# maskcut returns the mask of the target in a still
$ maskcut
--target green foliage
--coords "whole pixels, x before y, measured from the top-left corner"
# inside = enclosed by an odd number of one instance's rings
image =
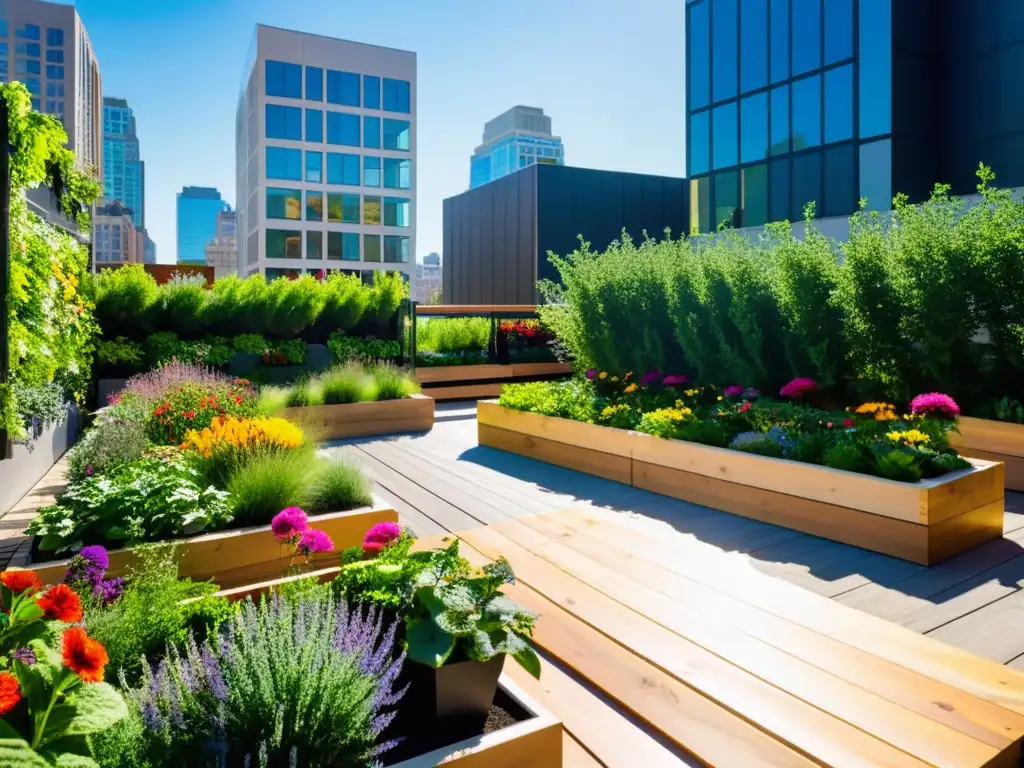
[[[288,406],[291,398],[292,389],[285,387],[265,386],[260,389],[257,410],[259,414],[271,416],[275,415]]]
[[[143,346],[137,342],[129,340],[122,336],[110,341],[102,340],[97,343],[97,363],[112,366],[139,366],[143,360]]]
[[[492,323],[491,319],[470,317],[462,318],[425,317],[417,319],[416,328],[416,336],[417,352],[423,351],[441,353],[487,350],[491,339]]]
[[[302,365],[305,361],[307,350],[307,343],[300,339],[291,339],[283,341],[271,343],[262,356],[262,363],[272,365]]]
[[[13,387],[14,403],[17,412],[21,417],[27,429],[35,419],[44,424],[53,424],[58,423],[66,417],[68,412],[64,388],[58,384],[54,383],[32,386],[16,382]]]
[[[235,351],[252,354],[262,355],[268,347],[267,340],[260,334],[250,333],[236,335],[232,341],[232,347]]]
[[[325,404],[325,393],[321,382],[310,377],[303,377],[287,391],[286,407],[304,407],[317,406]]]
[[[182,335],[196,334],[207,327],[206,309],[208,295],[203,278],[194,279],[190,276],[175,274],[165,285],[161,286],[154,310],[155,314],[154,328],[158,330],[173,331]]]
[[[347,332],[357,326],[371,304],[371,291],[367,289],[359,276],[333,273],[321,284],[324,297],[324,305],[317,323],[332,331]]]
[[[286,389],[272,389],[265,391],[264,408],[270,409],[283,407],[282,402],[288,407],[343,404],[401,399],[421,390],[411,375],[390,365],[381,365],[368,368],[358,364],[351,363],[337,366],[317,375],[305,377]]]
[[[329,405],[340,405],[361,402],[375,401],[377,393],[374,378],[360,365],[344,365],[329,370],[319,376],[317,380],[322,391],[322,403]]]
[[[397,340],[384,340],[372,338],[360,338],[348,336],[343,331],[335,331],[328,339],[327,345],[335,360],[341,363],[353,362],[362,363],[370,363],[385,360],[393,360],[401,357],[401,346]]]
[[[999,420],[1021,424],[1024,423],[1024,406],[1020,401],[1007,397],[1003,397],[995,406],[995,415]]]
[[[66,478],[72,483],[82,482],[90,475],[103,475],[141,458],[148,445],[145,434],[144,426],[139,422],[116,419],[106,419],[100,421],[77,442],[68,455],[68,466]]]
[[[575,380],[568,382],[534,382],[504,386],[498,404],[513,409],[595,423],[601,411],[596,393],[593,388],[582,382]]]
[[[105,336],[122,341],[125,337],[121,335],[128,329],[138,329],[144,333],[152,329],[153,314],[160,298],[160,290],[154,277],[146,272],[143,265],[126,265],[117,269],[103,270],[93,277],[94,290],[96,298],[96,318],[101,328],[111,329]]]
[[[345,460],[335,459],[316,462],[314,471],[310,475],[307,489],[309,509],[322,511],[342,511],[371,505],[373,501],[369,481],[357,466]]]
[[[224,528],[233,518],[228,492],[199,485],[200,473],[176,452],[159,458],[143,458],[121,466],[104,475],[93,475],[70,485],[54,505],[42,508],[26,529],[27,534],[41,536],[40,549],[58,554],[79,549],[92,543],[154,541]]]
[[[275,336],[288,337],[298,334],[313,324],[325,306],[325,297],[318,281],[310,275],[305,275],[295,280],[273,280],[268,284],[267,301],[270,313],[266,320],[268,331]]]
[[[374,383],[376,391],[374,399],[378,401],[394,400],[406,398],[420,391],[420,387],[409,374],[391,365],[382,365],[371,369],[370,374]]]

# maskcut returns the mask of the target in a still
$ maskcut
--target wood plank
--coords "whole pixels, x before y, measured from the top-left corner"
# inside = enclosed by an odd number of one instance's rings
[[[434,422],[434,400],[422,394],[415,394],[407,398],[395,400],[287,408],[280,412],[281,417],[293,420],[303,425],[310,425],[318,440],[334,440],[366,436],[411,432],[430,431]]]
[[[516,529],[529,528],[621,575],[627,582],[633,581],[658,591],[682,605],[699,612],[705,622],[727,625],[892,702],[999,749],[1004,749],[1024,737],[1024,717],[857,649],[780,618],[756,606],[739,601],[656,564],[641,559],[626,550],[591,535],[586,526],[565,521],[557,516],[536,516],[524,519]],[[518,543],[526,547],[528,539],[509,525],[499,529]],[[557,565],[565,561],[564,555],[559,554]],[[719,577],[728,578],[728,571],[723,571]]]
[[[929,637],[952,644],[985,658],[1004,664],[1024,653],[1024,592],[1018,589],[1012,593],[935,629],[929,633]]]
[[[593,450],[496,427],[480,422],[478,426],[478,438],[481,445],[531,458],[629,485],[632,477],[632,461],[627,457]]]
[[[561,418],[551,417],[502,407],[495,402],[479,402],[477,406],[478,423],[539,438],[593,451],[628,458],[632,457],[634,444],[646,437],[623,430]]]
[[[428,305],[416,306],[416,316],[442,316],[456,314],[471,314],[475,313],[488,314],[492,312],[509,313],[516,313],[520,312],[530,316],[537,312],[537,306],[528,304],[510,304],[508,305]]]
[[[959,450],[961,447],[980,450],[989,453],[1020,457],[1024,457],[1024,425],[996,420],[961,417],[958,423],[959,434],[953,431],[949,434],[950,443]]]
[[[1000,463],[978,461],[978,466],[984,466],[984,471],[951,474],[930,481],[924,492],[927,515],[926,524],[932,526],[957,517],[971,511],[990,506],[998,507],[1000,514],[999,522],[1001,531],[1002,519],[1001,515],[1004,505],[1004,466]],[[947,482],[940,482],[947,478],[951,479]]]
[[[973,548],[987,541],[1001,538],[1003,534],[1003,499],[997,501],[945,520],[937,524],[927,526],[928,538],[928,564],[939,563],[955,555]],[[1002,471],[997,474],[1001,480]],[[1002,465],[996,465],[1001,471]]]
[[[508,379],[514,376],[512,365],[490,364],[474,364],[472,365],[461,365],[418,367],[414,370],[416,381],[422,384],[441,382],[471,382],[479,380]]]
[[[1024,675],[896,625],[813,594],[793,585],[759,574],[743,557],[731,557],[728,580],[707,574],[707,569],[716,570],[723,554],[708,557],[706,548],[682,549],[686,539],[659,540],[613,522],[600,511],[581,513],[571,509],[558,514],[577,518],[593,529],[596,535],[610,538],[642,557],[740,600],[758,606],[778,616],[1006,708],[1024,715]]]
[[[927,764],[763,681],[619,603],[585,583],[571,577],[543,559],[522,549],[491,528],[461,532],[458,536],[488,557],[506,554],[522,583],[543,593],[543,603],[526,593],[532,590],[519,587],[507,590],[509,596],[542,614],[534,641],[545,648],[545,632],[570,631],[574,622],[564,617],[566,611],[646,661],[658,667],[691,689],[760,728],[781,743],[791,746],[826,765],[923,765]],[[579,657],[575,650],[586,640],[577,632],[567,637],[561,651],[547,649],[575,664]],[[679,732],[663,731],[667,736],[680,739]],[[732,765],[749,765],[733,757]],[[612,696],[617,688],[602,687]],[[689,738],[677,742],[690,747]],[[552,614],[557,604],[564,612]]]
[[[564,376],[572,374],[572,364],[554,361],[550,362],[518,363],[512,362],[513,377],[556,376]]]
[[[604,764],[600,762],[566,731],[563,730],[562,749],[563,768],[604,768]]]
[[[1006,490],[1024,491],[1024,458],[1012,455],[992,452],[972,447],[958,447],[957,449],[962,455],[972,458],[995,462],[1002,462],[1004,466],[1004,486]]]
[[[451,400],[464,400],[495,397],[501,394],[502,383],[490,383],[488,384],[470,384],[446,386],[429,386],[424,388],[424,393],[436,401]]]

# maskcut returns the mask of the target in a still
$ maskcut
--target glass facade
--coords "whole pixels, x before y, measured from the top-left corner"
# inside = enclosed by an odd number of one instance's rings
[[[560,139],[534,136],[517,132],[478,149],[470,161],[470,188],[474,188],[525,167],[536,164],[564,165],[564,148]],[[385,177],[385,186],[389,186],[386,172]],[[407,184],[398,188],[408,188]]]
[[[771,221],[802,218],[805,205],[814,202],[816,215],[843,216],[854,212],[863,193],[891,197],[891,160],[888,156],[892,131],[892,0],[690,0],[687,5],[687,76],[688,130],[687,175],[690,179],[691,230],[710,232],[723,222],[736,227],[759,226]]]
[[[215,188],[197,187],[185,187],[177,196],[177,262],[205,263],[205,248],[208,242],[216,236],[218,214],[231,209],[222,199],[219,191]]]
[[[132,222],[136,228],[145,229],[145,166],[141,159],[134,115],[124,99],[106,97],[103,106],[103,196],[107,202],[118,201],[132,211]],[[46,111],[64,119],[63,83],[47,83]],[[50,28],[48,32],[63,32]]]

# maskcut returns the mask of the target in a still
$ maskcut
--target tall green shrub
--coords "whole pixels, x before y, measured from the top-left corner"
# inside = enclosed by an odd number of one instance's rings
[[[175,275],[161,288],[155,310],[157,319],[153,324],[156,330],[176,333],[187,338],[203,335],[207,326],[207,315],[208,293],[203,278],[184,275]]]
[[[325,304],[325,292],[318,281],[310,275],[305,275],[294,280],[274,280],[269,283],[266,298],[269,311],[265,319],[269,335],[285,338],[296,336],[310,327],[320,314]]]
[[[158,286],[154,277],[145,271],[143,265],[127,265],[120,268],[101,271],[94,279],[94,288],[96,305],[95,316],[101,327],[113,334],[117,328],[123,334],[137,329],[152,330],[153,312],[160,295]]]
[[[358,276],[333,273],[323,283],[324,304],[317,324],[327,336],[337,330],[347,332],[358,324],[370,303],[371,295]]]

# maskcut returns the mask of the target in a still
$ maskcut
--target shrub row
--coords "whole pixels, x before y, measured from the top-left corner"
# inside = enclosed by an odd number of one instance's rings
[[[861,212],[852,216],[849,239],[840,245],[815,230],[808,219],[803,240],[795,238],[788,223],[772,225],[757,239],[726,230],[711,238],[632,242],[627,236],[600,255],[583,246],[568,257],[551,256],[564,285],[541,284],[549,306],[541,307],[541,318],[573,355],[579,367],[613,371],[657,371],[687,375],[698,382],[755,387],[773,393],[793,377],[813,377],[843,402],[884,399],[905,403],[918,392],[941,391],[954,396],[972,415],[989,416],[1000,397],[1022,398],[1024,383],[1024,204],[992,185],[995,176],[983,165],[979,171],[981,202],[975,205],[949,195],[948,187],[938,186],[926,204],[916,206],[899,196],[890,215]]]

